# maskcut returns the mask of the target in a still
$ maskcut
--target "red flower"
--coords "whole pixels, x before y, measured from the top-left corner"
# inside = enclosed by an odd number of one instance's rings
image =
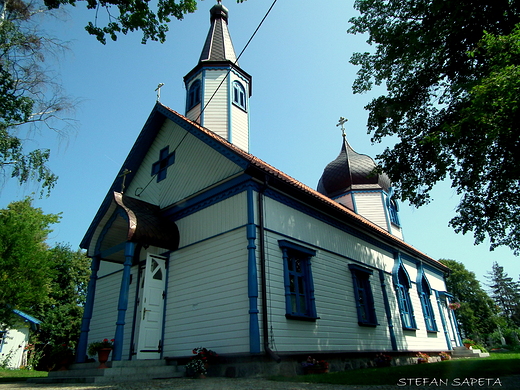
[[[108,342],[108,339],[104,339],[103,342]]]

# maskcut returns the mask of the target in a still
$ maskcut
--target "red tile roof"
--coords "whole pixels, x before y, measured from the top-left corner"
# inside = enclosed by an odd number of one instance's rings
[[[364,226],[369,230],[383,237],[387,240],[416,254],[430,261],[443,268],[448,269],[444,265],[414,247],[358,214],[328,197],[286,174],[280,170],[267,163],[255,156],[237,147],[225,139],[210,130],[187,118],[170,108],[161,104],[162,107],[195,127],[200,131],[234,152],[250,163],[250,165],[257,167],[274,177],[288,184],[302,192],[335,209],[342,214]]]

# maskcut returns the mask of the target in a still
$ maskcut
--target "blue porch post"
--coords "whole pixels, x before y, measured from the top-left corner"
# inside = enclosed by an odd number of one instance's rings
[[[125,318],[128,305],[128,297],[129,293],[131,269],[135,248],[135,244],[131,242],[127,242],[125,246],[125,260],[123,269],[123,273],[118,304],[118,314],[116,324],[116,330],[114,340],[114,347],[112,361],[120,361],[122,358],[123,343],[124,335]]]
[[[248,222],[247,226],[248,254],[248,284],[249,314],[250,318],[249,329],[250,353],[260,353],[260,334],[258,318],[258,277],[256,259],[256,246],[255,242],[256,238],[256,226],[254,218],[254,193],[251,187],[248,187],[247,194],[247,202]]]
[[[81,326],[81,330],[76,355],[76,363],[84,363],[86,360],[87,351],[88,335],[90,328],[90,322],[92,318],[95,294],[97,279],[97,274],[100,264],[100,256],[93,256],[91,264],[91,273],[88,285],[88,289]]]

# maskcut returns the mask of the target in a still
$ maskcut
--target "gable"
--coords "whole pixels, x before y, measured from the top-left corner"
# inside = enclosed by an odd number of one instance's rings
[[[163,123],[156,137],[150,146],[126,191],[128,195],[158,206],[162,209],[193,195],[242,171],[243,168],[185,129],[178,124],[167,118]],[[153,166],[159,162],[162,150],[167,151],[172,158],[164,164],[165,173],[162,178],[153,172]]]

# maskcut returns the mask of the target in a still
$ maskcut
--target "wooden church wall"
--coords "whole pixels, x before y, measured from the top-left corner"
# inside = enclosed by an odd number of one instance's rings
[[[130,196],[136,196],[146,202],[158,205],[163,208],[168,206],[233,175],[242,170],[238,166],[206,144],[190,134],[186,135],[186,131],[169,120],[166,120],[162,128],[143,161],[126,193]],[[161,150],[168,146],[170,154],[175,150],[175,162],[168,169],[166,178],[159,182],[151,176],[152,165],[158,161]]]
[[[88,343],[99,341],[106,339],[112,339],[115,337],[118,303],[122,274],[121,270],[98,278],[96,285],[96,292],[93,311],[93,315],[90,326],[90,330],[88,338]],[[138,276],[138,266],[133,266],[131,272],[132,283],[130,287],[128,301],[129,303],[125,318],[126,322],[123,345],[123,358],[127,360],[130,350],[131,330],[133,321],[135,297],[137,284],[136,283]]]
[[[165,321],[166,325],[164,339],[164,356],[189,356],[193,348],[203,346],[221,353],[249,353],[249,309],[247,275],[247,248],[246,231],[245,227],[200,242],[196,245],[184,247],[171,254],[169,266],[168,296]]]
[[[367,219],[384,229],[388,231],[388,226],[384,208],[383,205],[381,192],[355,192],[354,195],[355,209],[356,213],[363,216]]]
[[[230,141],[236,146],[248,152],[249,148],[249,130],[248,115],[246,111],[239,107],[234,104],[231,104],[231,127],[232,136]],[[231,85],[235,80],[240,82],[246,89],[248,85],[237,75],[233,71],[230,75]],[[246,109],[249,110],[250,109],[248,105],[249,101],[248,97],[250,92],[246,90]]]
[[[228,114],[228,104],[229,80],[222,82],[228,72],[218,69],[219,70],[206,69],[204,82],[206,87],[204,89],[205,93],[203,100],[205,104],[212,98],[211,100],[204,110],[203,117],[203,121],[202,125],[224,138],[228,139],[228,126],[226,118]],[[221,85],[218,92],[213,96],[214,91]]]
[[[267,234],[268,256],[269,300],[268,304],[274,340],[278,351],[316,351],[325,350],[348,351],[370,351],[391,350],[390,337],[378,268],[383,270],[392,318],[395,326],[397,342],[400,350],[424,351],[447,350],[437,303],[433,294],[431,298],[439,333],[426,333],[422,308],[415,283],[417,272],[415,264],[403,261],[413,283],[410,294],[418,327],[418,331],[403,331],[392,277],[394,262],[393,255],[369,243],[270,198],[266,198],[266,211],[265,222]],[[318,251],[312,259],[312,271],[315,293],[317,315],[321,318],[314,322],[285,319],[285,308],[282,253],[278,243],[281,238]],[[353,281],[347,264],[357,264],[375,270],[370,279],[378,323],[377,327],[359,327],[355,305]],[[443,283],[431,275],[427,275],[437,288],[444,287]]]
[[[168,299],[166,304],[164,356],[181,356],[190,355],[193,348],[200,346],[212,349],[220,353],[249,353],[249,323],[247,231],[245,226],[247,221],[246,194],[240,193],[179,220],[177,224],[181,233],[180,249],[170,254],[168,285]]]

